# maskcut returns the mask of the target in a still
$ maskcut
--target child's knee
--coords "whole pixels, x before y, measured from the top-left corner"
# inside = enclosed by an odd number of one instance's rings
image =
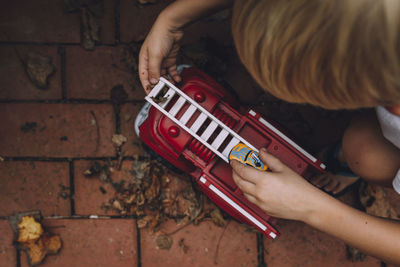
[[[396,148],[388,141],[384,138],[380,130],[378,122],[374,113],[371,113],[355,119],[347,129],[343,137],[343,144],[342,146],[344,158],[354,173],[367,180],[375,181],[379,183],[388,184],[390,183],[399,167],[400,157],[400,150]]]

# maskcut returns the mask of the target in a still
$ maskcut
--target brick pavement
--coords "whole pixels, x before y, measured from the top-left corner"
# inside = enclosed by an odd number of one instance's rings
[[[130,41],[142,41],[157,14],[169,1],[158,1],[156,5],[141,6],[131,0],[104,0],[104,14],[98,21],[102,28],[100,41],[94,51],[85,51],[80,45],[79,13],[64,13],[62,1],[44,0],[30,1],[7,1],[0,10],[0,112],[1,119],[0,136],[0,215],[0,267],[27,266],[25,254],[16,250],[12,244],[13,234],[6,219],[12,213],[39,209],[45,217],[44,224],[51,232],[60,234],[63,241],[63,247],[59,255],[48,257],[42,266],[176,266],[266,266],[351,266],[380,266],[380,262],[370,256],[361,264],[354,264],[346,260],[344,244],[324,234],[296,222],[280,222],[281,238],[275,241],[266,240],[232,220],[225,229],[216,226],[210,222],[204,222],[197,226],[191,225],[174,234],[174,243],[169,251],[157,248],[154,235],[147,230],[138,230],[133,216],[123,217],[111,212],[106,213],[99,207],[111,195],[109,185],[102,185],[100,181],[87,179],[82,174],[92,160],[105,161],[117,161],[117,153],[110,140],[114,133],[121,133],[129,139],[121,149],[126,158],[116,180],[127,167],[134,155],[144,155],[140,143],[133,131],[133,121],[143,101],[144,94],[134,77],[121,67],[121,57],[124,48]],[[21,60],[30,50],[51,57],[56,71],[51,77],[48,90],[39,90],[28,79]],[[188,43],[202,36],[211,36],[226,44],[230,44],[229,21],[204,20],[193,25],[184,41]],[[233,64],[225,78],[236,88],[244,83],[237,77],[247,77],[247,84],[254,84],[239,64]],[[115,106],[110,99],[110,89],[122,84],[127,96],[120,105]],[[171,220],[163,226],[165,231],[176,228],[176,224]],[[109,218],[91,219],[90,215],[113,215]],[[247,93],[243,101],[252,102]]]

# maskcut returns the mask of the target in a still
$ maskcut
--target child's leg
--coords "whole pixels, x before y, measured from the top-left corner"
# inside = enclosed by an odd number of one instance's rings
[[[387,186],[391,186],[392,181],[400,167],[400,150],[391,143],[382,135],[379,123],[374,112],[370,112],[354,119],[350,125],[345,131],[342,142],[342,148],[338,156],[339,161],[346,162],[352,171],[357,175],[370,182]],[[333,193],[337,193],[356,181],[356,179],[332,174],[328,174],[317,177],[311,181],[315,185]]]

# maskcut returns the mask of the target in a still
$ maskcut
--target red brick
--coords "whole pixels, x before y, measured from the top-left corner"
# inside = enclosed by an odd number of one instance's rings
[[[101,26],[101,30],[100,35],[101,39],[101,43],[106,44],[114,44],[115,42],[115,11],[114,4],[115,0],[105,0],[104,3],[104,14],[100,21],[99,25]]]
[[[212,222],[204,221],[197,226],[191,225],[185,227],[171,236],[173,240],[172,247],[168,250],[159,249],[156,242],[157,236],[150,234],[148,230],[141,231],[141,258],[143,266],[257,266],[257,246],[256,235],[245,230],[247,229],[233,220],[229,223],[224,233],[224,228],[215,226]],[[167,233],[178,227],[175,222],[169,222],[171,227],[166,227],[161,229]],[[187,246],[187,251],[185,252],[180,242]],[[217,247],[220,237],[221,239],[217,255]]]
[[[10,266],[17,266],[16,259],[16,251],[13,245],[13,232],[11,228],[6,220],[0,220],[0,266],[5,266],[3,267]]]
[[[380,266],[380,261],[372,257],[368,257],[362,262],[352,262],[346,259],[346,248],[344,243],[326,234],[316,230],[302,223],[293,221],[280,220],[278,226],[282,235],[276,240],[264,240],[265,252],[264,257],[268,266],[277,266],[281,267],[290,266],[324,266],[328,267],[332,266]]]
[[[31,210],[40,210],[44,216],[59,215],[67,216],[70,215],[70,199],[61,197],[59,193],[63,192],[61,185],[69,188],[69,164],[65,162],[6,162],[0,162],[0,201],[8,205],[0,205],[0,216],[8,216],[15,213]],[[63,190],[68,194],[69,190]]]
[[[5,33],[0,36],[0,41],[38,42],[75,43],[80,43],[80,17],[79,12],[71,13],[65,13],[63,9],[63,1],[41,0],[36,1],[9,1],[4,5],[0,11],[0,16],[2,19],[0,26],[0,32]],[[104,13],[102,17],[96,20],[101,27],[101,43],[112,44],[115,42],[114,33],[114,0],[106,0],[104,3]]]
[[[48,228],[49,232],[60,235],[63,245],[58,255],[48,256],[41,266],[72,266],[76,267],[99,266],[115,266],[128,267],[137,266],[137,254],[136,229],[134,220],[122,219],[81,219],[69,220],[49,219],[43,221],[44,226]],[[25,254],[23,253],[21,259],[21,266],[28,266]]]
[[[113,110],[111,105],[101,104],[92,104],[88,105],[78,104],[0,104],[0,113],[2,117],[2,126],[0,129],[0,150],[3,157],[7,156],[11,157],[20,156],[55,157],[76,157],[115,156],[115,150],[111,141],[112,135],[115,131]],[[37,126],[34,129],[24,132],[20,129],[28,122],[35,122]],[[91,112],[96,116],[95,120]]]
[[[60,78],[61,76],[60,57],[57,52],[57,47],[53,46],[22,46],[17,45],[13,46],[0,46],[0,89],[0,98],[5,99],[61,99],[61,83]],[[52,58],[52,63],[57,71],[49,78],[49,87],[45,90],[38,89],[29,79],[24,69],[23,64],[17,54],[17,50],[23,60],[29,52],[34,52],[44,56],[48,56]]]
[[[132,156],[138,154],[143,155],[144,152],[142,146],[142,142],[135,132],[134,127],[134,122],[137,115],[144,103],[136,103],[134,104],[131,103],[123,105],[120,115],[121,129],[121,133],[127,138],[127,142],[122,146],[122,150],[125,156]]]
[[[0,26],[0,32],[5,33],[0,36],[0,41],[40,42],[57,42],[80,43],[79,14],[65,14],[62,7],[63,1],[44,0],[32,1],[27,0],[25,1],[7,1],[2,7],[0,11],[0,16],[2,19]]]
[[[91,166],[91,161],[82,160],[74,162],[74,169],[75,201],[75,213],[79,215],[121,215],[118,213],[111,210],[106,212],[101,208],[102,204],[107,202],[114,197],[115,191],[111,184],[100,181],[99,177],[86,177],[82,174]],[[132,161],[123,161],[120,172],[114,166],[111,176],[112,181],[118,182],[122,180],[126,181],[127,173],[131,168]],[[107,192],[102,194],[100,187],[101,187]],[[97,161],[102,165],[109,162]],[[116,164],[115,160],[113,163]]]
[[[93,51],[86,51],[80,47],[68,47],[66,52],[68,60],[66,64],[67,80],[67,94],[69,98],[100,99],[110,99],[110,90],[117,85],[122,84],[125,90],[128,95],[129,99],[144,99],[145,94],[144,91],[136,80],[134,75],[126,71],[123,65],[120,61],[123,54],[123,45],[116,47],[98,47]]]

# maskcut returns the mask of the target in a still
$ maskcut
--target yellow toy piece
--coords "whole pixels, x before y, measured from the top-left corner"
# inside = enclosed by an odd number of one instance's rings
[[[242,163],[253,167],[262,171],[266,171],[267,170],[267,166],[260,160],[258,153],[246,145],[242,143],[240,143],[235,146],[234,146],[229,154],[229,158],[230,162],[233,159],[237,160]]]

